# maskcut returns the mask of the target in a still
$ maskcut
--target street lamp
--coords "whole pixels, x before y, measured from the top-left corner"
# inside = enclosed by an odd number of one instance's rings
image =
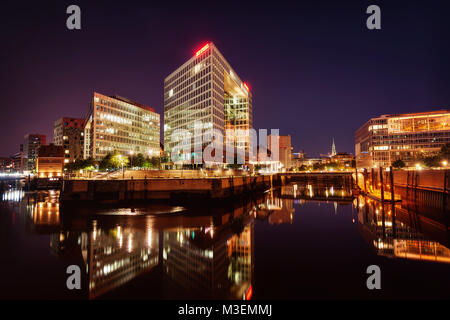
[[[130,157],[130,166],[132,169],[133,166],[133,162],[132,164],[134,151],[131,150],[129,153]]]
[[[443,166],[446,167],[448,163],[448,161],[447,160],[443,160],[442,163]]]

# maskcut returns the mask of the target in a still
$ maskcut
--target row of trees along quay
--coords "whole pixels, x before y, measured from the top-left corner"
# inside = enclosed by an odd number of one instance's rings
[[[96,161],[92,158],[84,159],[78,159],[71,163],[67,163],[64,167],[65,171],[70,173],[84,171],[106,171],[127,168],[159,169],[164,158],[158,157],[147,157],[140,153],[135,155],[125,156],[121,154],[116,150],[116,151],[109,153],[100,161]]]

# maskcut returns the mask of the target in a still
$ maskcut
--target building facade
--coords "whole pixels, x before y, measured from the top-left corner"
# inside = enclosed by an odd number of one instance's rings
[[[332,156],[331,157],[331,162],[336,163],[340,165],[344,165],[351,166],[352,163],[355,158],[353,154],[344,152],[339,152]]]
[[[57,146],[53,144],[47,145],[41,145],[38,149],[38,154],[36,162],[36,170],[38,177],[43,178],[48,178],[61,177],[63,172],[64,164],[64,150],[63,146]]]
[[[55,121],[54,126],[54,144],[58,146],[63,146],[64,152],[65,163],[73,162],[78,159],[83,159],[84,155],[83,151],[84,145],[84,119],[64,117]]]
[[[85,120],[84,135],[84,159],[91,157],[96,160],[100,160],[108,154],[116,150],[124,155],[141,153],[146,156],[158,156],[160,152],[160,115],[151,108],[144,105],[119,96],[108,96],[95,92],[90,107],[88,114]]]
[[[14,164],[12,159],[7,157],[0,157],[0,172],[12,172],[14,168]]]
[[[358,168],[387,167],[397,160],[403,160],[407,166],[413,166],[417,160],[424,156],[430,156],[438,153],[443,145],[450,142],[450,110],[440,110],[438,111],[390,115],[383,115],[379,117],[371,119],[355,132],[355,148],[356,164]]]
[[[179,163],[193,163],[195,158],[200,157],[193,150],[203,150],[210,142],[212,138],[208,133],[213,129],[220,131],[223,136],[223,141],[233,147],[248,153],[250,144],[249,131],[253,126],[252,103],[252,95],[247,84],[242,81],[213,43],[208,43],[199,50],[186,62],[164,79],[164,140],[165,152],[170,155],[177,150],[177,146],[184,145],[184,150],[190,150],[190,152],[181,152],[176,156]],[[187,131],[189,139],[185,139]],[[184,133],[179,132],[184,129]]]
[[[23,170],[26,171],[32,172],[36,170],[37,151],[40,146],[46,144],[46,135],[42,134],[28,134],[24,136],[23,153]]]
[[[291,135],[283,136],[270,135],[266,138],[268,138],[267,145],[269,149],[272,144],[272,139],[276,139],[278,140],[279,152],[279,161],[282,165],[282,169],[288,170],[293,166],[292,161],[292,151],[293,149],[291,145]]]

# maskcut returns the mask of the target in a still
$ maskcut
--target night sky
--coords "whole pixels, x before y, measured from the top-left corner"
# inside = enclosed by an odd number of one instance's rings
[[[178,4],[172,1],[99,1],[1,1],[1,76],[0,156],[8,156],[17,151],[25,133],[45,133],[51,141],[53,134],[53,122],[62,116],[85,117],[94,90],[107,95],[117,94],[150,106],[163,116],[163,79],[192,56],[206,41],[213,41],[241,78],[248,83],[254,96],[254,128],[280,128],[280,134],[292,136],[294,151],[304,149],[309,157],[330,151],[333,136],[338,152],[354,152],[354,133],[368,118],[383,114],[428,111],[450,107],[450,32],[449,5],[444,1],[310,1],[283,2],[279,1],[208,1],[184,1]],[[74,3],[81,7],[82,30],[71,31],[66,28],[66,7]],[[381,30],[367,30],[366,25],[366,7],[374,3],[381,7]]]

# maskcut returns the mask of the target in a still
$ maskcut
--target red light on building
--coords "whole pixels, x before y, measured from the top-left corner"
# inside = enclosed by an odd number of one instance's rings
[[[196,56],[198,56],[205,52],[205,51],[209,49],[210,44],[209,43],[205,45],[200,49],[196,52]]]
[[[244,81],[243,85],[245,89],[249,92],[250,91],[248,86]]]
[[[251,300],[252,296],[252,285],[250,285],[248,289],[246,291],[244,295],[244,300]]]

